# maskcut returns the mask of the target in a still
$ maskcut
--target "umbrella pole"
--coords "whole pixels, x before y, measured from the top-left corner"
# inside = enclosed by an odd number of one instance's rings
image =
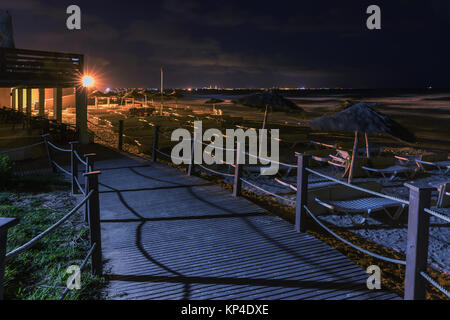
[[[357,152],[358,140],[358,131],[355,131],[355,137],[353,149],[351,162],[350,167],[349,175],[348,179],[348,183],[351,183],[353,177],[354,165],[355,160]]]
[[[365,139],[366,147],[366,151],[367,159],[370,159],[370,151],[369,144],[368,135],[369,134],[365,133]]]

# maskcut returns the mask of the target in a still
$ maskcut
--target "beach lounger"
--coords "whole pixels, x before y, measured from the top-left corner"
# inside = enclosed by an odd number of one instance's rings
[[[352,200],[337,201],[327,200],[322,200],[315,198],[316,202],[321,205],[333,212],[356,213],[360,213],[364,214],[364,218],[359,222],[360,224],[364,223],[371,212],[376,211],[382,210],[393,220],[397,220],[400,216],[406,206],[405,204],[392,200],[383,198],[375,197],[368,197]],[[392,215],[387,209],[390,208],[397,208],[396,212]]]
[[[419,160],[417,159],[416,161],[423,171],[426,171],[424,167],[424,165],[435,167],[439,170],[440,173],[446,174],[450,173],[450,160],[444,161],[439,161],[435,162]]]
[[[393,180],[398,177],[399,174],[405,174],[408,178],[412,178],[417,171],[416,168],[408,167],[400,165],[396,165],[381,169],[377,169],[364,166],[361,168],[369,172],[374,173],[380,174],[385,178],[389,178],[389,180]]]

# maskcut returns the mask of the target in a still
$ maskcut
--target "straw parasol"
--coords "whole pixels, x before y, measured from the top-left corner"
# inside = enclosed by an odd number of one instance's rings
[[[262,109],[269,107],[275,111],[285,111],[289,112],[293,111],[298,112],[304,112],[304,110],[300,107],[290,100],[283,97],[282,95],[275,91],[272,90],[270,91],[259,92],[242,98],[237,100],[237,102],[247,106],[254,107]]]
[[[135,99],[140,99],[145,98],[145,95],[140,92],[136,89],[133,89],[125,94],[122,98],[123,99],[132,99],[133,101],[133,108],[135,104]]]
[[[389,117],[373,109],[377,103],[370,103],[360,102],[339,112],[310,121],[310,127],[315,130],[328,131],[351,131],[355,132],[355,138],[349,176],[348,181],[351,182],[358,141],[358,133],[364,133],[366,138],[366,147],[367,155],[370,156],[369,151],[367,135],[371,133],[386,134],[407,142],[415,142],[414,134]]]

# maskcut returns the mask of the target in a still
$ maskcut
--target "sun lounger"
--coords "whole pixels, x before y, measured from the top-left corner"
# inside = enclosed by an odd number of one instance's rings
[[[376,197],[369,197],[365,198],[361,198],[353,200],[336,201],[328,200],[322,200],[315,198],[316,202],[333,212],[356,213],[360,213],[364,214],[364,218],[358,223],[364,223],[371,212],[376,211],[382,210],[393,220],[397,220],[400,216],[404,209],[406,205],[402,203],[388,199]],[[396,208],[397,208],[396,212],[393,215],[386,209],[391,208]]]
[[[439,170],[440,173],[446,174],[450,173],[450,160],[444,161],[431,162],[431,161],[416,160],[416,161],[423,171],[426,171],[424,167],[424,165],[435,167]]]
[[[386,168],[378,169],[362,166],[362,170],[363,169],[369,172],[374,173],[380,174],[385,178],[389,178],[389,180],[393,180],[398,177],[398,175],[403,173],[403,174],[407,175],[408,178],[412,178],[414,174],[418,171],[414,168],[400,165],[395,165]]]

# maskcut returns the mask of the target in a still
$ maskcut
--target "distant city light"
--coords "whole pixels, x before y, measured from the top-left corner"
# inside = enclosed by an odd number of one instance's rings
[[[88,87],[92,86],[94,84],[94,80],[91,76],[87,75],[82,78],[82,80],[83,86]]]
[[[111,88],[107,87],[109,88],[105,88],[107,89],[104,91],[109,92],[111,91]]]

